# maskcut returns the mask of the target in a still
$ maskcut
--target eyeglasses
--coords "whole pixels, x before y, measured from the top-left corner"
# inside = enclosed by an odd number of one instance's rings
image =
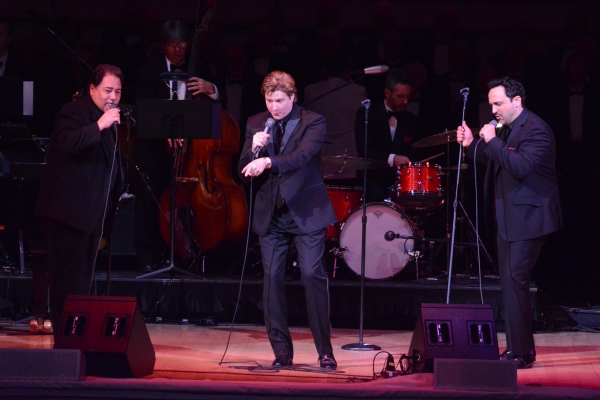
[[[179,49],[180,50],[185,50],[187,47],[187,43],[183,42],[173,43],[175,42],[170,42],[166,44],[166,47],[170,49],[171,50]]]

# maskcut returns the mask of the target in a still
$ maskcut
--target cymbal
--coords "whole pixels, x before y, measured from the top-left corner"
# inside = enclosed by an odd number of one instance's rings
[[[457,131],[452,129],[451,131],[447,131],[424,138],[416,142],[411,146],[414,148],[419,148],[436,146],[454,142],[456,141],[456,137]]]
[[[458,170],[458,166],[456,165],[448,167],[442,167],[442,170],[453,171],[454,171]],[[469,164],[463,163],[462,162],[460,170],[465,170],[468,168]]]
[[[363,158],[355,157],[344,154],[345,155],[327,156],[323,156],[321,159],[323,165],[327,166],[336,167],[342,169],[346,169],[359,170],[364,169],[364,165],[365,159]],[[387,163],[380,161],[371,159],[367,159],[367,170],[376,169],[383,169],[389,166]]]

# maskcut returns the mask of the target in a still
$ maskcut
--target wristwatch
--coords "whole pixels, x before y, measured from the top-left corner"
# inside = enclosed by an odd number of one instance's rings
[[[272,164],[270,157],[266,157],[264,158],[263,159],[265,165],[265,168],[271,168]]]

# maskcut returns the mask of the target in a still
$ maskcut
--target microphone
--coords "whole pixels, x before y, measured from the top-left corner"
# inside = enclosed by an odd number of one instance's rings
[[[391,241],[399,237],[400,236],[396,234],[392,231],[389,231],[384,234],[385,241]]]
[[[385,65],[380,65],[376,66],[373,66],[365,68],[362,72],[365,74],[379,74],[387,72],[389,69],[389,67]]]
[[[492,120],[487,124],[494,126],[495,127],[497,127],[498,123],[499,122],[495,119],[494,119]],[[482,136],[480,132],[479,136],[482,137],[483,137],[483,134]]]
[[[112,126],[115,133],[119,132],[118,131],[118,123],[115,121]],[[115,103],[111,103],[109,106],[110,109],[114,109],[118,108],[116,104]]]
[[[276,122],[273,118],[269,118],[266,122],[264,133],[268,133],[271,128],[272,130],[272,128]],[[255,160],[258,156],[258,152],[259,153],[262,147],[263,146],[257,146],[255,149],[253,157]]]

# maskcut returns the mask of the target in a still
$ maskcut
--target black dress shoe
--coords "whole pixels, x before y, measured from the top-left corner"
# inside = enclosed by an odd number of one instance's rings
[[[277,367],[285,367],[292,366],[293,364],[293,360],[287,356],[285,355],[279,355],[281,356],[277,356],[275,360],[273,361],[272,366]]]
[[[337,363],[333,355],[334,354],[325,354],[324,356],[320,356],[318,359],[319,364],[321,368],[332,369],[336,369],[337,367]]]
[[[510,360],[514,359],[514,356],[511,350],[506,350],[499,355],[499,359],[504,361],[506,360]]]
[[[512,361],[517,363],[517,369],[527,369],[532,367],[535,361],[535,356],[532,354],[528,355],[524,355],[516,356],[518,355],[513,356],[513,357]]]

